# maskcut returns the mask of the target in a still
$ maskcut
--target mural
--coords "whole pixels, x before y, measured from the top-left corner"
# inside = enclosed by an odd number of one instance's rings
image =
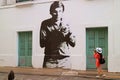
[[[56,1],[52,3],[50,7],[50,14],[52,17],[46,20],[42,21],[42,23],[40,29],[40,46],[41,48],[45,48],[44,51],[45,56],[44,57],[43,68],[71,68],[70,53],[69,49],[70,46],[73,47],[75,46],[75,37],[71,31],[70,29],[70,25],[66,23],[65,22],[63,19],[63,13],[65,9],[63,3],[60,1]]]

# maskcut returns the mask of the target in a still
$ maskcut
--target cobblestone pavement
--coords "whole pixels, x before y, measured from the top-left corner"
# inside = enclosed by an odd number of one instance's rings
[[[85,71],[79,70],[74,70],[58,69],[46,69],[42,68],[44,69],[38,68],[39,69],[31,68],[27,68],[11,67],[0,67],[0,80],[7,80],[8,73],[12,70],[14,71],[15,75],[15,80],[89,80],[87,79],[92,80],[99,80],[97,79],[102,80],[120,80],[120,73],[110,72],[104,71],[104,74],[106,74],[106,77],[102,77],[98,78],[95,77],[97,74],[96,70],[89,70]]]
[[[96,79],[98,78],[94,78],[92,77],[93,78],[82,76],[67,76],[59,75],[55,76],[54,74],[54,76],[50,75],[51,76],[46,75],[48,76],[44,75],[34,75],[20,74],[15,74],[15,80],[89,80],[87,79],[92,80],[120,80],[118,79],[110,79],[100,78]],[[7,80],[7,78],[8,74],[6,73],[0,73],[0,80]]]

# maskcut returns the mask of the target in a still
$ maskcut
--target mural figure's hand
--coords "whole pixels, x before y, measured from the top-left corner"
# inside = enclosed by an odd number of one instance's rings
[[[64,36],[71,34],[70,29],[69,27],[63,27],[62,26],[61,31]]]

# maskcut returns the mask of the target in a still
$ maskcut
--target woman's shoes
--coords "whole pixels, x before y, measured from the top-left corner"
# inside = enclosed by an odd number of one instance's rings
[[[105,77],[106,75],[104,73],[103,75],[99,76],[101,75],[97,75],[96,78]]]
[[[96,78],[99,78],[101,76],[97,75]]]
[[[105,77],[107,75],[104,74],[101,76]]]

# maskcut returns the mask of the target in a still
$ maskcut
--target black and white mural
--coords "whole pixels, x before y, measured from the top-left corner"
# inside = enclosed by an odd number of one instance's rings
[[[62,1],[55,1],[51,4],[50,9],[50,14],[52,17],[43,21],[42,22],[40,28],[40,47],[43,48],[44,48],[44,54],[45,54],[44,58],[43,67],[46,68],[69,68],[71,67],[70,54],[69,47],[72,46],[70,47],[75,47],[75,37],[73,33],[72,33],[70,29],[70,25],[64,22],[63,18],[63,14],[65,9],[64,4],[63,5]]]

